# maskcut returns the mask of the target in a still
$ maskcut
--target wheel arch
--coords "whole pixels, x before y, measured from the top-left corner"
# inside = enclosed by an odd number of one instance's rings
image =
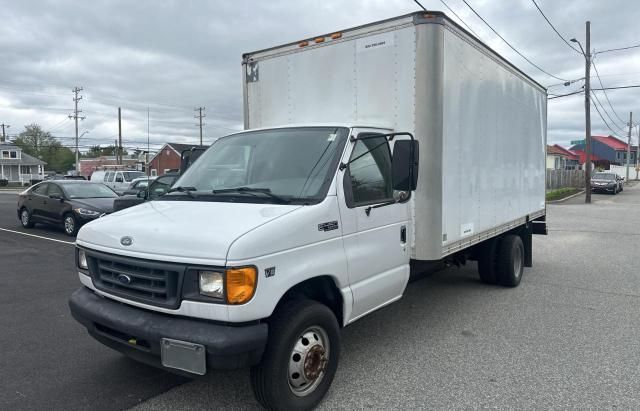
[[[274,313],[287,302],[302,298],[313,300],[326,305],[334,314],[340,327],[343,327],[346,314],[345,300],[334,278],[329,275],[321,275],[306,279],[294,285],[284,293],[274,308]]]

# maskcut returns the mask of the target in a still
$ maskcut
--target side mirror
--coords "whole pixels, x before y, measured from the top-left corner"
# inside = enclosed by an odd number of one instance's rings
[[[142,199],[146,199],[147,195],[147,191],[145,190],[141,190],[137,192],[137,197]]]
[[[399,140],[394,143],[392,163],[392,181],[394,190],[403,191],[414,191],[417,186],[418,175],[419,145],[418,141],[414,140]]]

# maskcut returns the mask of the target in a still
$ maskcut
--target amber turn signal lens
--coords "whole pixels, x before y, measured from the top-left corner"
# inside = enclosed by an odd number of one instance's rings
[[[255,267],[246,267],[242,268],[226,269],[226,282],[227,302],[230,304],[241,304],[245,303],[251,299],[255,292],[257,277],[257,272]]]
[[[315,38],[314,41],[316,43],[321,43],[325,41],[325,38],[323,37],[317,37],[319,38]]]
[[[304,47],[308,45],[309,44],[308,41],[303,41],[299,43],[298,46],[300,47]]]
[[[335,33],[331,35],[331,38],[335,40],[336,39],[338,39],[342,37],[342,33]]]

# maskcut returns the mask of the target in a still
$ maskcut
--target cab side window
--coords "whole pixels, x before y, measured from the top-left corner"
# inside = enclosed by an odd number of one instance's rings
[[[391,155],[389,145],[385,137],[369,137],[357,140],[350,159],[351,162],[345,174],[345,195],[348,207],[352,208],[359,206],[389,201],[393,199]]]
[[[104,181],[107,182],[112,182],[114,181],[114,177],[115,173],[113,172],[108,172],[105,174]]]
[[[124,182],[124,178],[122,173],[120,172],[118,172],[116,173],[115,182]]]
[[[54,184],[49,184],[48,193],[49,196],[54,195],[56,195],[61,198],[64,198],[64,195],[62,190],[58,185]]]
[[[40,184],[35,188],[33,189],[33,193],[39,195],[47,195],[47,192],[49,184]]]

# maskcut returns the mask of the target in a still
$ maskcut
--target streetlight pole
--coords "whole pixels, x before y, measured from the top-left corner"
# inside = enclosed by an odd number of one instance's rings
[[[586,156],[585,163],[585,203],[591,203],[591,171],[592,167],[591,160],[591,129],[590,106],[590,68],[591,64],[590,41],[590,21],[586,21],[586,52],[585,50],[577,39],[573,38],[570,41],[577,43],[580,47],[585,58],[585,152]]]

